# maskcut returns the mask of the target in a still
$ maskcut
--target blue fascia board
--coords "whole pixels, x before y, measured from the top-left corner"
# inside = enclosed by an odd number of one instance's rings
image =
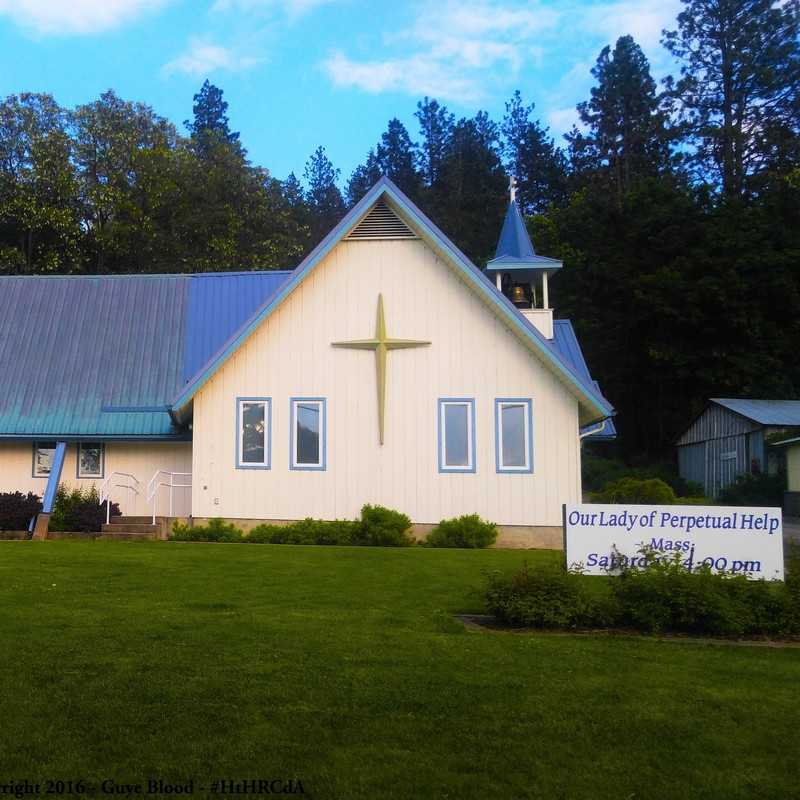
[[[546,257],[537,256],[529,259],[521,259],[508,256],[503,256],[487,261],[486,272],[512,271],[524,269],[547,270],[554,270],[559,269],[563,266],[563,262],[559,260]]]
[[[188,431],[173,435],[166,434],[148,435],[91,433],[62,435],[57,433],[0,434],[0,441],[18,441],[29,442],[54,440],[68,442],[98,441],[102,442],[109,441],[139,442],[192,441],[192,431]]]
[[[258,309],[214,356],[206,363],[173,400],[172,407],[179,414],[195,395],[260,324],[289,296],[316,264],[328,254],[382,195],[386,195],[413,224],[424,233],[431,243],[454,263],[479,293],[485,297],[495,309],[544,359],[587,404],[594,414],[588,421],[605,418],[614,414],[613,408],[564,363],[552,349],[547,339],[497,290],[493,284],[385,175],[366,194],[343,218],[300,264],[281,288]]]

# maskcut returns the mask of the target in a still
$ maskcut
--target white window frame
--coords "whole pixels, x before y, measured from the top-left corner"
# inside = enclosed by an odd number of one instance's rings
[[[271,469],[271,397],[237,397],[236,406],[236,469]],[[264,405],[264,460],[260,462],[243,461],[244,447],[244,427],[243,422],[245,405]]]
[[[76,473],[76,479],[100,479],[104,478],[105,466],[105,448],[104,443],[95,441],[89,442],[78,442],[77,452]],[[81,452],[85,446],[92,447],[99,447],[100,451],[100,469],[99,473],[84,473],[81,468]]]
[[[496,469],[498,473],[533,473],[533,442],[532,419],[532,398],[496,398],[495,403],[495,434],[496,456]],[[520,466],[508,466],[503,463],[503,408],[511,406],[522,406],[524,410],[523,423],[525,464]]]
[[[438,402],[438,457],[440,473],[476,473],[475,398],[440,398]],[[468,461],[467,465],[451,465],[447,463],[446,442],[446,409],[450,406],[465,406],[467,410],[467,445]]]
[[[327,428],[326,397],[291,397],[290,402],[290,469],[300,471],[324,471],[327,467],[326,460],[327,450],[326,446]],[[299,440],[297,433],[297,410],[299,405],[317,405],[319,409],[319,460],[315,462],[298,462],[297,451]]]

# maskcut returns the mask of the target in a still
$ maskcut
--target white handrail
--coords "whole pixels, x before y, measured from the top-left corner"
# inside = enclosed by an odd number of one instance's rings
[[[137,495],[139,494],[140,483],[136,476],[130,473],[119,471],[114,471],[105,479],[101,485],[100,492],[100,504],[106,503],[106,524],[110,524],[110,496],[112,488],[124,488]],[[122,478],[129,479],[122,483],[111,483],[114,478]]]
[[[152,523],[156,525],[156,512],[158,489],[162,487],[167,487],[170,489],[169,498],[169,516],[173,517],[174,501],[174,488],[191,488],[191,481],[187,483],[175,483],[175,477],[187,477],[191,479],[192,472],[172,472],[160,469],[156,471],[148,483],[147,490],[147,501],[152,504]],[[160,479],[161,475],[169,476],[169,482]]]

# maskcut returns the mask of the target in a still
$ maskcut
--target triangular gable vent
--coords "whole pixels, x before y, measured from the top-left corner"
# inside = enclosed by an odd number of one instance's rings
[[[380,199],[345,239],[350,240],[404,239],[414,239],[418,238],[406,224],[395,214],[384,200]]]

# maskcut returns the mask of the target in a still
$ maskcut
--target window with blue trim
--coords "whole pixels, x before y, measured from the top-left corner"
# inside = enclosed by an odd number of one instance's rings
[[[497,399],[495,403],[496,449],[496,464],[498,472],[523,473],[532,472],[532,401],[528,398],[510,398],[506,399]]]
[[[270,469],[271,402],[270,398],[237,398],[237,468]]]
[[[291,440],[290,465],[292,469],[325,470],[325,455],[326,419],[325,398],[292,398],[291,403]]]
[[[444,472],[475,472],[475,437],[474,400],[462,398],[439,399],[439,471]]]
[[[104,448],[102,443],[96,442],[80,442],[78,446],[77,467],[77,478],[104,478]]]

